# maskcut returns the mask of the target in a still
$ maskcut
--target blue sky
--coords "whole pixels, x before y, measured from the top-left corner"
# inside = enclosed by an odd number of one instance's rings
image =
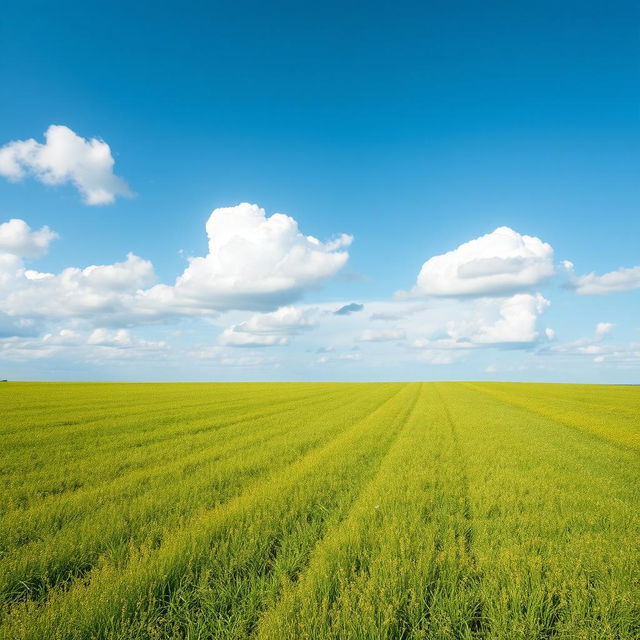
[[[0,375],[14,379],[242,380],[247,379],[499,379],[602,382],[640,382],[640,230],[639,201],[640,7],[633,2],[533,3],[306,3],[110,3],[100,11],[84,3],[22,2],[6,7],[0,31],[4,99],[0,130],[0,224],[15,218],[28,224],[0,227],[0,265]],[[214,215],[215,247],[211,253],[205,226],[213,211],[253,202],[262,209],[234,209]],[[424,263],[483,236],[481,242],[429,265],[421,286],[416,285]],[[236,221],[246,218],[248,226],[239,234],[255,253],[233,250]],[[274,233],[273,213],[286,214],[298,227]],[[361,310],[335,316],[334,312],[350,302],[364,305]],[[99,271],[67,271],[117,263],[125,266]],[[87,188],[100,188],[99,203],[88,204]],[[98,162],[88,151],[93,138],[104,155]],[[188,257],[200,257],[183,284]],[[338,247],[328,244],[342,233],[353,237]],[[307,234],[320,240],[319,249],[304,243]],[[45,224],[59,236],[35,235]],[[14,143],[34,139],[29,150]],[[514,234],[492,234],[504,226]],[[464,291],[454,273],[464,274]]]

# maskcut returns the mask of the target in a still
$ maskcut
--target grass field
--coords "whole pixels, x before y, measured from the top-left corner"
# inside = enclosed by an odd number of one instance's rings
[[[0,637],[9,640],[210,638],[272,640],[491,639],[640,639],[640,387],[479,383],[291,384],[61,384],[5,383],[0,386],[2,492],[0,496]]]

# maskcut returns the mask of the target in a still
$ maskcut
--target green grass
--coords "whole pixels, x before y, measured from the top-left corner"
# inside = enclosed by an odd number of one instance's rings
[[[271,640],[493,639],[638,640],[640,631],[640,387],[479,383],[291,384],[63,384],[7,383],[1,385],[0,516],[0,637],[7,640],[212,638]]]

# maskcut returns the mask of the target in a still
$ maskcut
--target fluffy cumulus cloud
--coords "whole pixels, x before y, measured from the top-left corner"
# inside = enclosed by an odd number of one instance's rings
[[[579,295],[602,295],[610,293],[632,290],[640,288],[640,266],[619,269],[602,275],[597,275],[593,272],[585,275],[577,276],[573,275],[573,266],[570,262],[565,262],[565,266],[570,273],[570,284]]]
[[[74,185],[81,194],[85,203],[91,205],[112,204],[117,196],[130,196],[131,192],[126,182],[120,177],[113,173],[114,160],[108,143],[96,138],[86,139],[78,135],[68,127],[59,125],[51,125],[45,133],[45,142],[41,143],[33,139],[13,141],[0,148],[0,175],[12,181],[19,181],[28,176],[32,176],[44,184],[55,185],[70,183]]]
[[[2,300],[19,279],[24,280],[24,258],[34,258],[46,253],[51,241],[58,237],[56,233],[52,231],[46,226],[34,232],[23,220],[13,219],[0,225],[0,313],[2,313]]]
[[[501,227],[490,233],[463,244],[454,250],[431,258],[424,263],[411,293],[415,295],[444,296],[469,296],[494,295],[534,286],[553,275],[554,269],[552,247],[538,238],[521,234],[507,227]]]
[[[434,353],[440,350],[466,350],[481,347],[532,347],[544,336],[544,340],[549,340],[554,331],[541,331],[538,325],[539,319],[550,303],[541,294],[527,294],[523,293],[505,298],[485,298],[461,304],[447,312],[453,317],[445,321],[441,329],[435,329],[432,336],[415,338],[409,345],[415,348],[428,350]]]
[[[224,330],[219,339],[220,344],[228,346],[238,346],[242,347],[257,346],[272,346],[288,344],[293,336],[316,325],[317,309],[311,308],[305,309],[287,306],[270,313],[255,314],[246,321],[234,325]]]
[[[46,226],[36,231],[31,230],[28,224],[22,220],[18,219],[12,219],[0,225],[0,253],[7,253],[18,257],[27,258],[36,258],[46,253],[52,240],[58,238],[58,234],[51,230]]]
[[[493,323],[479,328],[476,333],[471,335],[471,341],[480,344],[507,344],[532,343],[536,341],[539,336],[537,325],[538,318],[550,304],[542,295],[518,294],[507,299],[500,304],[499,311],[499,318]]]
[[[213,310],[241,309],[252,310],[270,309],[293,302],[309,290],[316,288],[333,276],[346,264],[349,255],[345,249],[352,243],[352,237],[344,234],[331,241],[324,243],[312,236],[302,234],[295,219],[279,212],[267,217],[265,210],[254,204],[243,203],[233,207],[214,209],[205,226],[210,245],[207,256],[191,258],[188,266],[172,287],[162,284],[148,291],[146,295],[149,303],[174,304],[182,308]]]
[[[152,263],[133,254],[128,254],[125,261],[108,265],[92,265],[83,269],[72,267],[66,268],[58,274],[47,273],[21,268],[7,275],[7,286],[0,300],[0,309],[13,316],[42,316],[50,318],[95,318],[103,321],[107,315],[124,320],[137,315],[136,298],[140,288],[152,284],[155,279]]]

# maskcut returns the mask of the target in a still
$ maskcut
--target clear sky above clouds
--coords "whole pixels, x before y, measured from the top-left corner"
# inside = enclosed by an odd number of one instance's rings
[[[0,123],[0,376],[12,379],[241,380],[492,379],[640,383],[640,39],[638,2],[339,2],[115,2],[104,4],[26,1],[5,6],[0,27],[0,73],[4,93]]]

